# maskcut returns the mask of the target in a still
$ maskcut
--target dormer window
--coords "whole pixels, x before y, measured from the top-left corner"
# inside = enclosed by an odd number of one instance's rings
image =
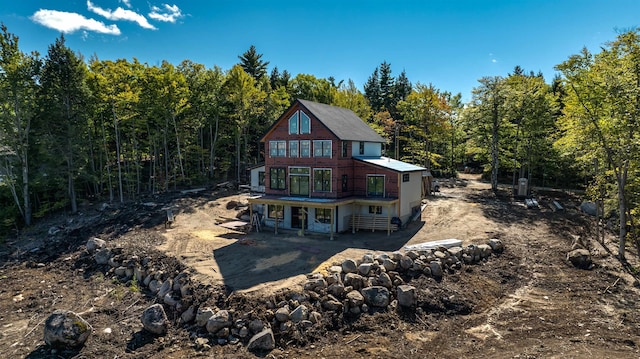
[[[289,119],[289,134],[310,134],[310,124],[311,120],[307,114],[300,110],[297,110]]]

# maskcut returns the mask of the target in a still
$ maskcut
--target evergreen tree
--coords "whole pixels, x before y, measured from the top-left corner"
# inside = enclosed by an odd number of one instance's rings
[[[254,78],[257,83],[267,72],[267,66],[270,62],[266,62],[261,59],[264,54],[258,54],[256,48],[252,44],[248,50],[238,57],[240,60],[240,65],[245,72]]]

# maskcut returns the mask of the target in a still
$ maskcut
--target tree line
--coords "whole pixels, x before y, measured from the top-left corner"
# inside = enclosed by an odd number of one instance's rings
[[[637,118],[640,111],[640,43],[636,29],[620,35],[594,55],[585,50],[556,66],[560,74],[547,83],[541,73],[528,72],[518,66],[508,75],[480,78],[468,103],[462,103],[462,96],[419,82],[412,84],[403,70],[395,77],[390,64],[385,61],[375,68],[361,90],[353,82],[304,74],[293,75],[269,64],[253,45],[238,57],[238,63],[230,69],[212,68],[187,60],[175,65],[168,62],[153,66],[134,59],[101,60],[95,55],[88,59],[68,48],[62,35],[48,47],[47,55],[21,52],[18,37],[1,25],[0,46],[0,228],[3,232],[31,225],[33,219],[61,209],[76,214],[80,202],[102,200],[121,202],[136,200],[145,195],[213,181],[246,181],[246,169],[265,158],[258,139],[296,98],[350,108],[384,137],[386,156],[422,165],[437,175],[452,176],[466,167],[483,171],[496,191],[500,182],[515,186],[518,178],[527,178],[530,185],[570,188],[585,186],[591,196],[603,202],[607,216],[615,218],[620,229],[621,255],[627,238],[634,235],[638,205],[637,169],[638,149]]]

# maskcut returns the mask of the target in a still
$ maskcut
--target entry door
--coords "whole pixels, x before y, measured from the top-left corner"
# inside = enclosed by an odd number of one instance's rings
[[[302,207],[292,207],[291,210],[291,227],[294,228],[302,228],[302,216],[303,214]],[[304,228],[308,228],[308,215],[305,215]]]

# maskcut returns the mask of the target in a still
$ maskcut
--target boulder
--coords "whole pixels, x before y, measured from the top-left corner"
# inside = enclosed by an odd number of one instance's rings
[[[351,307],[360,307],[364,302],[364,297],[359,291],[355,290],[351,291],[352,292],[347,293],[346,297],[349,303],[350,308]]]
[[[374,256],[371,254],[365,254],[362,259],[362,263],[373,263],[374,259]]]
[[[492,238],[493,239],[489,239],[488,244],[492,249],[494,253],[500,253],[504,251],[504,245],[500,239]]]
[[[300,305],[294,309],[290,314],[290,318],[292,322],[297,323],[308,319],[309,310],[308,309],[305,305]]]
[[[341,312],[343,307],[342,303],[334,297],[328,294],[328,298],[323,301],[321,305],[325,310],[330,311],[338,312],[339,311]]]
[[[361,294],[363,295],[365,303],[371,306],[378,307],[385,307],[389,305],[390,299],[390,293],[388,289],[384,287],[380,286],[371,286],[361,290]]]
[[[393,260],[389,258],[384,258],[382,264],[386,271],[393,271],[397,269],[397,263]]]
[[[385,271],[378,276],[378,284],[389,289],[393,286],[393,283],[390,276]]]
[[[589,251],[585,249],[577,249],[570,251],[567,255],[567,260],[571,262],[575,267],[582,269],[590,269],[592,266],[592,261],[591,256]]]
[[[261,320],[257,319],[255,319],[248,323],[249,328],[253,333],[257,333],[263,330],[264,328],[264,324]]]
[[[308,280],[304,287],[305,290],[319,291],[327,288],[327,283],[324,278],[320,277],[322,278],[313,278]]]
[[[481,244],[476,247],[480,250],[480,257],[483,259],[490,257],[493,251],[491,246],[487,244]]]
[[[91,327],[86,321],[77,314],[71,311],[61,310],[56,310],[45,320],[44,337],[45,343],[53,347],[78,347],[83,345],[86,341],[91,333]]]
[[[346,273],[346,274],[350,273],[354,273],[358,271],[357,263],[352,259],[347,259],[342,262],[341,266],[342,268],[342,272]]]
[[[290,320],[290,311],[288,306],[286,306],[281,308],[280,308],[276,311],[275,316],[276,319],[281,322],[285,322],[289,320]]]
[[[373,266],[373,263],[371,262],[367,262],[360,264],[358,267],[358,273],[363,276],[368,276]]]
[[[212,315],[208,320],[206,324],[206,328],[208,332],[213,334],[217,333],[220,329],[226,328],[232,325],[231,314],[226,310],[221,310]]]
[[[158,335],[162,335],[166,334],[168,327],[168,319],[163,307],[161,304],[155,304],[145,309],[141,317],[141,319],[144,329],[154,334]]]
[[[431,261],[429,266],[431,270],[431,274],[434,278],[438,279],[442,278],[443,274],[442,264],[438,261]]]
[[[416,292],[416,288],[412,286],[408,285],[401,285],[397,287],[397,296],[398,304],[403,307],[414,307],[417,302]]]
[[[191,306],[181,314],[181,319],[182,323],[188,323],[192,322],[195,318],[196,311],[195,310],[194,306]]]
[[[100,265],[104,265],[108,263],[109,263],[109,259],[111,258],[112,254],[111,250],[108,248],[102,248],[96,252],[94,257],[97,264]]]
[[[350,285],[353,289],[357,290],[361,289],[365,286],[364,283],[364,278],[358,274],[352,273],[347,273],[344,279],[344,283],[345,287]]]
[[[250,351],[269,351],[275,349],[275,339],[273,333],[271,329],[265,329],[260,332],[254,335],[249,341],[247,348]]]
[[[405,270],[406,270],[410,269],[413,265],[413,260],[411,257],[407,256],[403,256],[400,260],[399,263],[401,268]]]
[[[459,259],[459,260],[462,259],[463,249],[462,247],[456,246],[457,247],[452,247],[448,249],[447,250],[450,255]]]
[[[336,283],[329,286],[328,290],[328,293],[338,298],[342,297],[344,293],[344,285]]]
[[[201,327],[205,326],[210,318],[212,317],[214,313],[212,309],[210,308],[199,308],[197,311],[195,318],[196,322],[197,325]]]
[[[106,243],[104,240],[94,237],[88,240],[86,244],[86,249],[90,254],[94,254],[96,251],[105,247]]]

